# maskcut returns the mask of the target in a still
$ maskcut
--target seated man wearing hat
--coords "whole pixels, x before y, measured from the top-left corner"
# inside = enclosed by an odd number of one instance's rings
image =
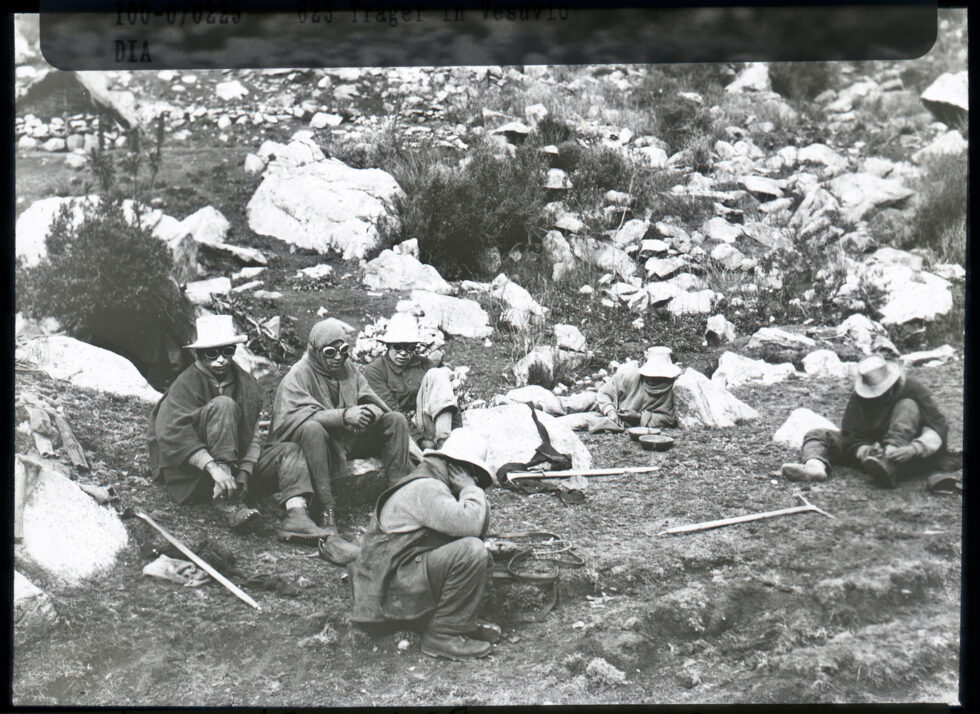
[[[945,417],[936,406],[928,389],[920,383],[904,375],[900,366],[873,354],[860,362],[854,388],[846,407],[840,432],[828,429],[817,429],[806,433],[802,447],[803,463],[790,463],[782,465],[782,474],[792,481],[822,481],[828,478],[829,464],[854,465],[869,474],[879,486],[895,488],[899,476],[958,468],[947,450],[948,427]]]
[[[669,347],[651,347],[647,352],[646,362],[638,367],[634,364],[625,364],[598,389],[596,400],[598,410],[611,421],[619,425],[654,427],[671,427],[677,425],[677,420],[672,386],[682,370],[671,362]]]
[[[215,505],[233,528],[240,528],[259,515],[256,510],[242,506],[220,505],[217,501],[231,498],[245,487],[259,457],[261,439],[257,427],[260,405],[260,394],[256,380],[233,361],[237,344],[247,340],[247,336],[235,334],[232,316],[218,315],[197,318],[197,340],[186,347],[194,351],[196,360],[179,375],[152,410],[149,420],[148,436],[151,471],[155,478],[163,480],[172,497],[180,504],[217,500]]]
[[[499,627],[477,620],[492,571],[492,559],[483,542],[489,527],[489,507],[483,491],[493,482],[485,461],[488,445],[478,433],[466,427],[453,431],[440,450],[427,450],[418,466],[379,496],[369,528],[362,536],[358,558],[350,565],[354,603],[351,620],[362,625],[411,622],[425,625],[420,648],[426,655],[461,660],[486,656],[499,635]]]
[[[430,358],[419,353],[419,347],[423,340],[413,316],[397,312],[390,320],[383,336],[378,339],[388,347],[386,353],[366,366],[362,371],[372,389],[391,409],[412,417],[410,423],[412,439],[422,448],[439,447],[448,436],[451,430],[463,424],[451,382],[449,369],[441,366],[442,353],[436,352]]]
[[[279,535],[283,539],[308,537],[337,532],[334,511],[333,479],[347,477],[347,459],[380,455],[387,482],[394,482],[410,470],[408,425],[404,416],[391,410],[374,392],[358,369],[348,361],[349,351],[344,322],[331,318],[316,323],[310,331],[306,353],[284,377],[274,398],[268,448],[277,443],[290,442],[301,446],[309,471],[280,471],[277,498],[287,511]],[[309,514],[309,503],[314,495],[320,507],[323,529],[317,529]]]

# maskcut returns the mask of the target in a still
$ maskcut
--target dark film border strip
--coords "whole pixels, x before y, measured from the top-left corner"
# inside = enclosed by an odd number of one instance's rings
[[[600,6],[569,0],[292,0],[271,11],[267,3],[244,0],[83,0],[79,2],[42,2],[40,25],[41,51],[50,64],[63,70],[268,68],[288,67],[491,65],[910,59],[926,54],[935,42],[937,28],[936,3],[892,3],[778,6],[751,5],[700,7]]]

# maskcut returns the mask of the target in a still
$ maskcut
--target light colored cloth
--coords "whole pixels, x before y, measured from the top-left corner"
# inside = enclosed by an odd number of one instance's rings
[[[207,583],[210,577],[205,571],[199,568],[194,564],[185,560],[177,559],[161,554],[158,558],[145,566],[142,571],[144,575],[166,580],[180,584],[186,587],[198,587]]]

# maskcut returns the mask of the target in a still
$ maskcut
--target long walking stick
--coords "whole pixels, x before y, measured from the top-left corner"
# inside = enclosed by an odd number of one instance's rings
[[[626,467],[591,469],[574,469],[555,471],[541,471],[537,470],[525,471],[512,471],[507,474],[510,479],[535,479],[568,478],[575,476],[588,477],[650,472],[658,470],[659,466],[640,466],[636,467]]]
[[[833,519],[835,517],[811,503],[801,494],[796,494],[797,499],[802,500],[805,505],[770,511],[704,522],[677,527],[659,532],[656,536],[695,532],[747,522],[785,515],[808,512],[816,512]]]
[[[134,511],[132,515],[141,519],[159,532],[164,538],[238,598],[255,609],[261,611],[261,607],[248,595],[214,568],[174,537],[144,513]]]

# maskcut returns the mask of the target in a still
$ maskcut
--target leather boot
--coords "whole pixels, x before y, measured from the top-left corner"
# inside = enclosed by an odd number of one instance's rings
[[[789,480],[799,482],[822,481],[827,480],[828,476],[826,468],[818,468],[809,464],[789,463],[785,463],[781,468],[782,475]]]
[[[895,466],[888,458],[883,455],[875,454],[870,454],[861,460],[861,467],[863,471],[871,476],[876,485],[883,488],[895,488],[897,484],[896,470]]]
[[[328,530],[335,534],[341,532],[338,526],[334,506],[323,508],[319,521],[321,526],[324,530]]]
[[[281,540],[324,538],[334,533],[334,531],[318,527],[311,518],[306,507],[287,508],[286,515],[280,525],[278,536]]]
[[[432,657],[440,657],[458,661],[479,658],[488,655],[492,649],[491,643],[479,640],[462,635],[454,635],[434,633],[427,630],[423,635],[421,642],[421,651],[425,654]]]

